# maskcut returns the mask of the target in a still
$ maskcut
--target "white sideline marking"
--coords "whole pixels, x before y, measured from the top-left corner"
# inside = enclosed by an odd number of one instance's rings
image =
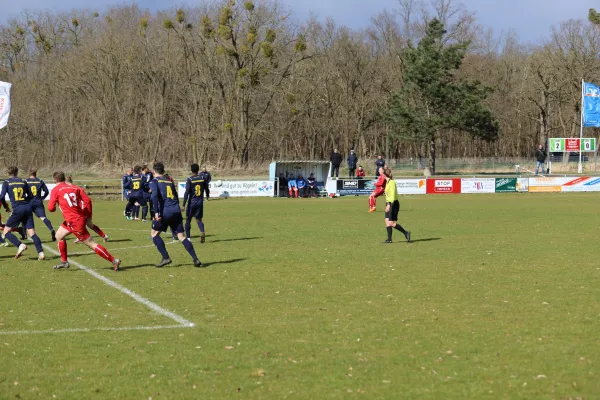
[[[195,324],[172,312],[167,310],[147,299],[141,296],[127,288],[107,278],[88,267],[75,261],[69,260],[69,263],[74,265],[96,278],[100,280],[109,286],[118,290],[122,293],[129,296],[138,302],[144,305],[157,313],[169,318],[183,326],[188,327],[194,327]],[[44,248],[55,255],[60,256],[60,253],[46,245],[43,245]]]
[[[190,325],[166,325],[164,326],[144,326],[105,328],[75,328],[61,329],[39,330],[4,331],[0,331],[0,335],[22,335],[37,334],[60,333],[81,333],[97,331],[125,331],[148,330],[175,329],[194,327]]]

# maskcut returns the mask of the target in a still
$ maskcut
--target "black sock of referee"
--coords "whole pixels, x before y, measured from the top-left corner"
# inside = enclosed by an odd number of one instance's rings
[[[399,224],[397,224],[393,227],[398,230],[404,234],[406,235],[407,231]]]
[[[388,240],[391,241],[392,239],[392,227],[389,226],[387,227],[386,228],[388,236]]]

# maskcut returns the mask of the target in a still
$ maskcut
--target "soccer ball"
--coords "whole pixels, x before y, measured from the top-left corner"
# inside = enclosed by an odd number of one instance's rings
[[[221,180],[217,180],[215,183],[216,188],[217,187],[221,187],[223,184]]]

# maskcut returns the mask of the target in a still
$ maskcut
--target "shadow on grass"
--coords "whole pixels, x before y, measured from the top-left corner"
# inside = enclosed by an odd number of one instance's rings
[[[109,238],[108,243],[128,242],[133,241],[130,239],[115,239]],[[100,240],[99,238],[98,243],[101,243],[101,239]]]
[[[207,262],[202,264],[202,268],[206,268],[211,266],[223,264],[230,264],[238,262],[241,262],[247,260],[244,258],[235,258],[237,259],[233,259],[220,261]]]
[[[127,270],[140,268],[151,267],[155,267],[155,265],[153,264],[140,264],[138,265],[121,265],[120,268],[121,271],[125,271]]]
[[[262,239],[262,237],[246,237],[242,238],[224,239],[210,241],[210,243],[228,242],[237,241],[242,241],[253,240]]]
[[[190,238],[191,239],[200,239],[201,236],[199,235],[192,234]],[[208,238],[213,237],[218,235],[205,235],[205,238]]]
[[[421,239],[411,240],[410,244],[411,243],[422,242],[427,242],[441,240],[441,238],[424,238],[426,239]]]

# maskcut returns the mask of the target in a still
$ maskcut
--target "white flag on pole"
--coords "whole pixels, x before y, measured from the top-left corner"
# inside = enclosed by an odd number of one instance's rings
[[[7,125],[10,112],[10,89],[12,85],[9,83],[0,81],[0,129],[4,128]]]

